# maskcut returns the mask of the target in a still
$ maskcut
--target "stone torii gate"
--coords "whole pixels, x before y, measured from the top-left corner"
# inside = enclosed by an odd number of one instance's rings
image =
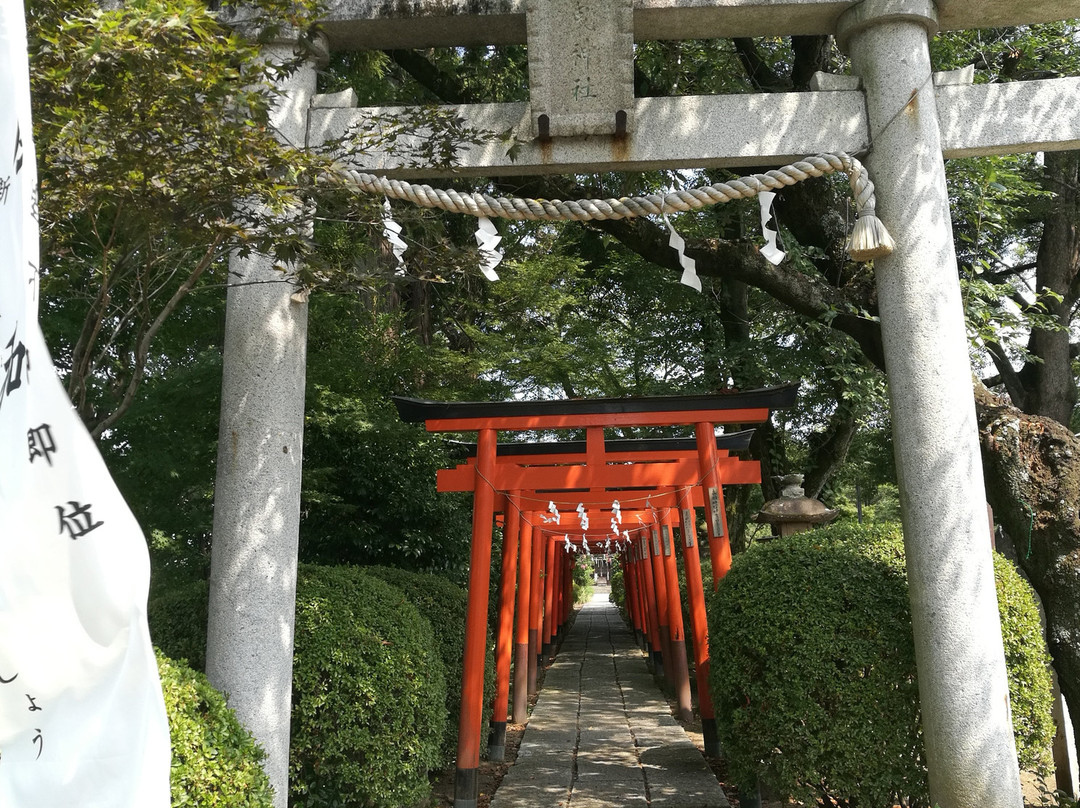
[[[1017,808],[1021,801],[985,520],[983,482],[942,158],[1080,147],[1080,78],[973,86],[933,76],[927,39],[935,30],[1014,25],[1080,17],[1080,0],[723,0],[484,0],[417,0],[411,3],[343,0],[331,7],[322,25],[329,49],[529,43],[533,97],[529,104],[471,105],[457,110],[469,125],[500,132],[510,128],[524,144],[513,162],[495,146],[464,152],[456,169],[459,176],[782,164],[821,151],[864,152],[877,187],[877,214],[896,240],[896,252],[875,262],[882,336],[888,372],[931,796],[943,808]],[[228,300],[208,637],[208,673],[265,748],[279,806],[285,806],[306,334],[306,300],[280,281],[269,260],[255,256],[232,261]],[[818,81],[819,92],[636,100],[627,89],[633,39],[835,34],[862,87],[827,92],[836,82]],[[349,109],[348,96],[316,96],[317,58],[285,80],[274,123],[290,141],[315,146],[376,111]],[[409,168],[377,154],[367,169],[405,177]]]

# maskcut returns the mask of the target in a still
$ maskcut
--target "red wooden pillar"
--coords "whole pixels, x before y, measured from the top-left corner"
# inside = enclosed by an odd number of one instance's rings
[[[537,681],[537,668],[541,651],[541,641],[540,634],[542,623],[543,588],[546,575],[544,564],[546,557],[545,547],[546,535],[538,528],[534,531],[533,542],[532,580],[530,586],[529,629],[528,694],[533,696],[538,692]]]
[[[461,709],[459,724],[454,808],[476,808],[478,797],[478,774],[482,712],[492,530],[495,492],[488,480],[494,479],[497,435],[495,429],[480,429],[478,435],[473,520],[465,643],[463,663]]]
[[[648,634],[654,670],[658,674],[663,675],[663,646],[660,633],[659,610],[659,604],[654,577],[650,546],[651,542],[650,530],[644,529],[640,541],[640,561],[644,586],[643,586],[649,626]]]
[[[558,642],[561,637],[560,632],[563,620],[565,585],[568,555],[562,546],[555,546],[556,574],[553,583],[553,616],[549,638],[550,650],[549,659],[553,659],[557,651]]]
[[[664,570],[668,596],[669,640],[672,663],[670,667],[677,702],[678,718],[689,723],[693,717],[690,683],[686,651],[681,598],[678,576],[678,569],[675,553],[671,509],[664,509],[660,519],[661,560]]]
[[[636,575],[636,571],[632,569],[629,550],[624,550],[618,554],[618,561],[622,572],[625,606],[631,629],[636,641],[640,642],[640,634],[641,626],[637,609],[636,596],[636,583],[634,579]]]
[[[496,690],[491,719],[488,753],[492,762],[503,762],[505,755],[506,724],[509,694],[509,682],[513,637],[514,600],[518,560],[518,542],[521,521],[520,498],[512,493],[506,496],[507,505],[504,517],[504,530],[497,634],[495,659],[496,675]]]
[[[643,606],[642,595],[642,576],[640,576],[640,568],[637,564],[637,549],[632,544],[628,544],[623,552],[626,573],[623,579],[628,582],[625,591],[631,594],[633,607],[631,614],[637,634],[637,644],[644,649],[648,646],[648,640],[646,636],[645,610]]]
[[[558,565],[556,561],[556,546],[554,537],[549,535],[546,539],[546,555],[544,594],[544,606],[543,629],[541,633],[542,648],[540,658],[549,657],[551,652],[552,623],[554,616],[554,600],[556,579],[558,575]]]
[[[680,488],[677,493],[680,516],[681,545],[687,582],[687,594],[689,603],[699,710],[701,716],[705,753],[718,758],[721,753],[709,683],[710,662],[709,657],[707,616],[704,598],[703,580],[697,543],[695,515],[689,491]]]
[[[726,530],[726,515],[717,470],[716,438],[713,423],[704,422],[695,424],[695,432],[698,451],[704,497],[704,502],[714,587],[731,567],[731,552]]]
[[[577,562],[577,556],[571,553],[567,555],[565,570],[565,575],[563,589],[563,600],[560,618],[560,629],[564,629],[568,624],[574,606],[573,585],[573,569]]]
[[[529,641],[533,580],[532,521],[535,517],[534,512],[523,516],[519,533],[519,570],[517,588],[517,621],[515,637],[513,668],[513,705],[512,718],[514,723],[521,724],[527,721],[529,654]]]
[[[673,672],[670,642],[670,618],[668,604],[668,588],[664,569],[659,536],[659,528],[658,519],[654,516],[652,523],[649,527],[650,543],[650,559],[657,610],[660,645],[662,652],[661,676],[670,679]]]
[[[637,543],[632,546],[632,555],[637,599],[642,628],[641,645],[647,655],[652,654],[652,629],[653,623],[650,615],[648,598],[649,596],[643,563],[644,541],[643,534],[639,534]]]

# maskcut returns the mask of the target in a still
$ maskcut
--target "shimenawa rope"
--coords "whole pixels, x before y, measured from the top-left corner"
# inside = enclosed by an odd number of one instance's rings
[[[568,201],[496,196],[441,189],[378,176],[338,164],[331,172],[333,179],[364,192],[410,201],[418,206],[477,216],[497,217],[518,220],[567,220],[576,221],[618,219],[694,210],[738,199],[752,198],[761,191],[781,189],[806,179],[841,171],[849,175],[858,217],[845,248],[854,261],[865,261],[891,254],[895,246],[891,236],[875,214],[874,186],[860,160],[843,153],[824,153],[763,173],[692,189],[634,197]]]

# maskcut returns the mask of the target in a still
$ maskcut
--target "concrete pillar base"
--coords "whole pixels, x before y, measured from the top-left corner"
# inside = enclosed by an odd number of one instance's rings
[[[664,674],[663,655],[661,651],[652,651],[652,662],[654,675],[664,678]]]
[[[506,722],[491,722],[488,749],[488,758],[493,762],[499,763],[504,761],[505,757],[506,729]]]
[[[718,737],[716,718],[702,718],[702,729],[705,755],[712,757],[722,757],[722,749]]]
[[[455,787],[454,808],[477,808],[478,802],[478,768],[465,769],[457,768],[455,778]]]
[[[760,789],[756,786],[749,788],[739,788],[738,795],[740,808],[761,808],[761,802]]]

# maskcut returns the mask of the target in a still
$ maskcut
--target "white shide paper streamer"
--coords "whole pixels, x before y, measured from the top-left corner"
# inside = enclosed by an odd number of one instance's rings
[[[685,241],[670,222],[668,215],[664,214],[663,219],[670,232],[669,246],[677,251],[679,263],[683,269],[683,273],[680,279],[681,283],[691,287],[700,293],[702,289],[701,281],[696,272],[696,261],[685,254]]]
[[[786,254],[778,244],[778,229],[776,224],[775,215],[772,208],[776,193],[768,191],[761,191],[758,196],[763,234],[766,241],[765,246],[761,248],[760,252],[772,265],[780,265]]]
[[[479,216],[478,221],[478,227],[475,236],[481,255],[481,271],[489,281],[499,281],[499,276],[494,270],[501,262],[504,254],[497,248],[502,239],[492,221],[487,216]]]
[[[398,266],[397,275],[405,275],[405,264],[403,256],[407,249],[407,243],[401,238],[402,226],[393,219],[389,198],[385,199],[383,207],[383,224],[384,236],[391,245],[392,251]]]

